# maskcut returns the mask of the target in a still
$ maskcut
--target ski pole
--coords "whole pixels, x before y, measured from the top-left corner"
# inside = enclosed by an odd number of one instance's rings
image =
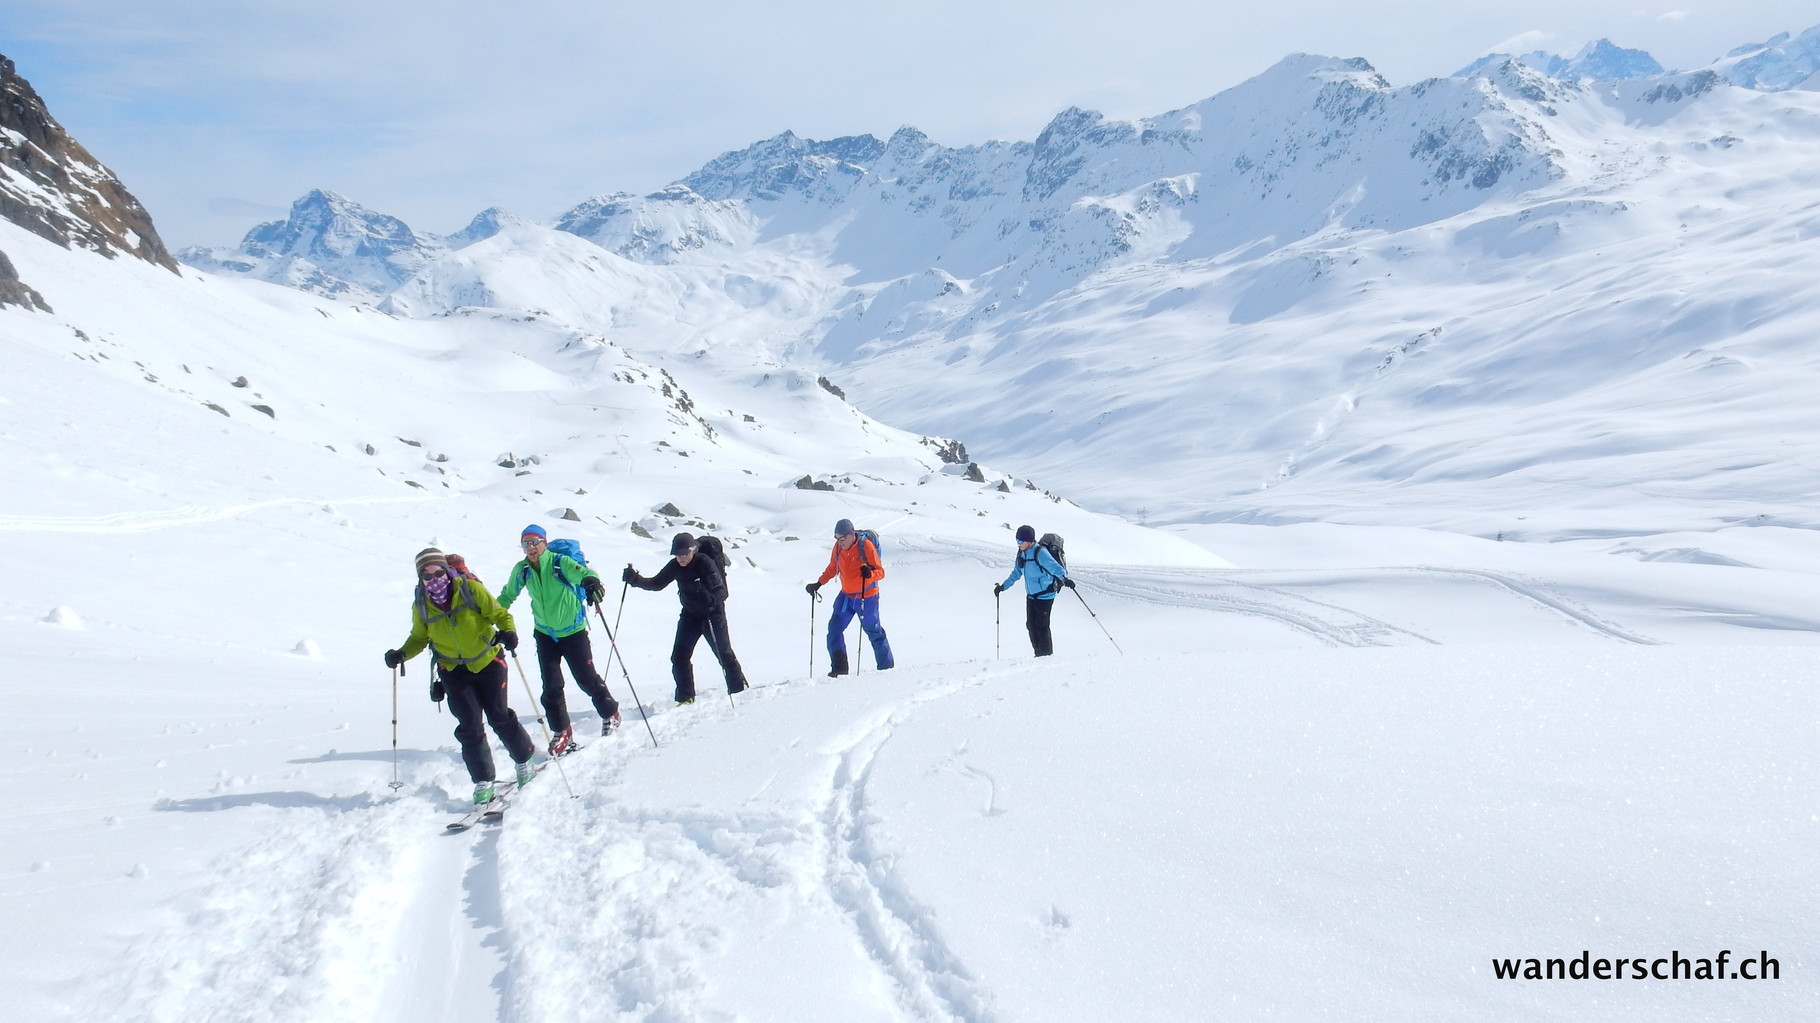
[[[619,629],[627,594],[629,590],[629,582],[622,580],[622,594],[613,625],[609,632],[610,637],[616,634]],[[611,645],[608,658],[609,666],[609,673],[614,656],[621,656],[621,666],[622,674],[626,671],[622,656],[615,645]],[[604,626],[604,610],[601,615]],[[597,611],[599,610],[599,605],[595,604]]]
[[[527,676],[515,650],[509,650],[510,654],[532,707],[541,707],[529,685]],[[568,780],[560,757],[550,756],[550,760],[555,764],[571,799],[578,798]],[[546,741],[546,751],[553,744],[553,737],[541,712],[533,712]]]
[[[1001,612],[1002,605],[1001,596],[1002,590],[995,590],[995,660],[1000,659]]]
[[[400,672],[398,668],[394,668],[392,675],[392,743],[393,779],[389,786],[395,790],[402,787],[403,783],[399,778],[398,745],[398,679]]]
[[[811,601],[809,607],[808,630],[809,670],[808,677],[812,682],[815,676],[814,665],[814,637],[815,605],[819,599],[819,595],[811,590],[809,594]]]
[[[1077,597],[1088,611],[1090,615],[1118,652],[1122,654],[1122,650],[1107,630],[1103,623],[1100,623],[1096,615],[1075,587],[1068,587]]]
[[[595,609],[609,638],[611,653],[618,658],[620,667],[628,688],[636,703],[655,747],[659,745],[642,703],[630,678],[623,656],[617,645],[615,632],[606,622],[603,609],[596,602]],[[624,593],[622,588],[622,611]]]

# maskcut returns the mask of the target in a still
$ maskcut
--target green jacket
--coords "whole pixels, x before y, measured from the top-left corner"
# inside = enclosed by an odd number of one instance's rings
[[[569,558],[546,549],[540,556],[536,565],[524,558],[514,566],[507,582],[498,595],[497,604],[508,609],[525,587],[530,589],[535,630],[559,639],[587,629],[586,604],[574,587],[582,585],[583,578],[600,578],[598,572]]]
[[[428,601],[421,585],[416,590],[412,606],[412,628],[408,639],[399,649],[407,661],[428,646],[441,667],[447,671],[461,665],[475,672],[503,654],[492,638],[497,631],[516,631],[511,614],[474,581],[457,576],[451,595],[451,609],[444,611]]]

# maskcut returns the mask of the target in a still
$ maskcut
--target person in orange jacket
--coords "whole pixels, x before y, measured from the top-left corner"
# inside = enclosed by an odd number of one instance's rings
[[[828,628],[827,644],[832,666],[828,677],[844,676],[850,670],[843,633],[853,617],[858,616],[863,630],[871,642],[878,668],[884,670],[894,667],[894,659],[885,630],[880,623],[878,584],[885,572],[875,544],[857,532],[849,519],[842,518],[835,525],[835,540],[828,565],[817,582],[806,584],[806,591],[814,596],[827,581],[839,575],[842,593],[834,600]]]

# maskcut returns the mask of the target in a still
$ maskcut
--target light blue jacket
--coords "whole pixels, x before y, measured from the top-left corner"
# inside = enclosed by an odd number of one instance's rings
[[[1002,585],[1007,590],[1020,576],[1024,579],[1027,596],[1034,599],[1053,600],[1059,591],[1062,579],[1066,577],[1066,571],[1044,547],[1034,543],[1028,552],[1020,551],[1017,555],[1013,569]]]

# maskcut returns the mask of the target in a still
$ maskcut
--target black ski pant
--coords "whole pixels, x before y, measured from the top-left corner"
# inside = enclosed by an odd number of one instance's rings
[[[1053,646],[1050,622],[1054,601],[1054,597],[1042,598],[1026,596],[1026,625],[1035,656],[1050,656],[1053,652]]]
[[[568,731],[571,727],[561,666],[565,661],[577,684],[589,698],[604,722],[618,712],[618,703],[611,695],[604,680],[594,668],[589,632],[584,629],[558,640],[540,631],[535,633],[536,650],[543,689],[541,700],[552,734]]]
[[[473,782],[495,781],[495,765],[483,724],[489,725],[505,746],[514,763],[524,763],[532,757],[535,747],[508,702],[508,675],[503,659],[496,659],[476,671],[462,666],[440,670],[449,709],[457,722],[454,734],[460,743],[463,760]]]
[[[698,640],[705,637],[722,669],[729,694],[740,692],[748,686],[743,671],[731,646],[724,603],[704,615],[684,608],[679,617],[671,660],[678,704],[695,699],[695,685],[692,656]]]

